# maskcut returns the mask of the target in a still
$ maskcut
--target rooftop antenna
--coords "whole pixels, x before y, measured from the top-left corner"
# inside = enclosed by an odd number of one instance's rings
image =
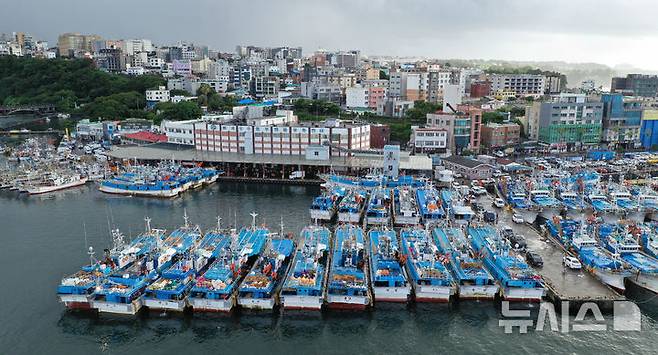
[[[252,218],[252,229],[255,229],[256,225],[256,218],[258,215],[259,214],[255,212],[251,212],[250,214]]]

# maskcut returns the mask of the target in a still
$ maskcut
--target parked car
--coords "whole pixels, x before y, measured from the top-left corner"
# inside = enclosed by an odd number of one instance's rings
[[[484,212],[484,207],[477,203],[472,203],[472,209],[479,213],[482,212]]]
[[[529,265],[536,267],[543,267],[543,260],[541,256],[537,253],[536,252],[528,251],[526,254],[526,259]]]
[[[513,222],[519,224],[523,224],[525,222],[522,216],[518,214],[514,213],[516,214],[513,214],[512,219]]]
[[[496,198],[493,203],[494,206],[498,208],[502,208],[506,205],[505,204],[504,200],[500,198]]]
[[[486,194],[486,189],[480,186],[476,186],[471,188],[472,193],[478,196]]]
[[[510,235],[509,239],[511,246],[516,250],[525,250],[527,247],[527,242],[525,238],[521,235],[516,234],[511,236]]]
[[[491,211],[485,211],[484,214],[484,221],[490,223],[495,223],[497,219],[497,216],[495,212]]]
[[[575,257],[569,255],[565,255],[563,258],[563,265],[567,266],[568,268],[578,270],[582,268],[582,266],[579,260]]]
[[[514,235],[513,229],[512,228],[508,226],[504,226],[503,228],[502,226],[501,232],[502,236],[508,239],[509,239],[510,236]]]

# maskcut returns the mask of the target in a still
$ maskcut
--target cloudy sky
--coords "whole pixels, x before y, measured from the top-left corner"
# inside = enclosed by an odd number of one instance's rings
[[[645,69],[658,70],[658,22],[656,18],[658,2],[650,0],[350,0],[36,0],[0,0],[0,32],[24,31],[54,43],[58,34],[64,32],[96,33],[106,38],[150,38],[158,45],[184,40],[206,44],[213,48],[230,51],[238,44],[303,46],[306,53],[322,48],[329,49],[360,49],[366,54],[382,54],[447,58],[526,60],[559,60],[571,62],[595,62],[612,66],[623,64]]]

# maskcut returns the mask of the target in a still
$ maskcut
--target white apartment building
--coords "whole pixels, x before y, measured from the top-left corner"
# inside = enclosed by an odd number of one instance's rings
[[[369,89],[361,85],[357,85],[346,89],[346,107],[351,108],[369,108],[369,94],[368,96]]]
[[[146,90],[145,94],[147,103],[148,102],[166,102],[170,100],[170,90],[168,90],[165,86],[161,86],[157,89],[153,90]]]
[[[162,69],[165,64],[165,62],[162,58],[156,57],[148,57],[147,62],[147,64],[146,64],[148,68],[153,68]]]
[[[447,130],[443,128],[428,127],[420,128],[422,127],[413,126],[411,135],[410,142],[416,152],[425,152],[446,151],[448,148],[449,135]]]
[[[187,121],[163,121],[161,124],[161,130],[167,137],[167,141],[168,143],[184,145],[195,146],[195,136],[194,129],[195,125],[204,121],[200,120],[189,120]]]
[[[525,74],[494,74],[489,77],[491,84],[491,92],[506,91],[512,91],[521,96],[531,96],[538,97],[543,95],[545,90],[546,79],[543,75]]]

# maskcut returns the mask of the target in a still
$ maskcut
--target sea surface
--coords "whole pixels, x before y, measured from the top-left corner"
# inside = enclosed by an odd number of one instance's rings
[[[110,245],[109,228],[119,227],[127,236],[135,236],[144,229],[144,217],[150,217],[152,226],[171,230],[182,224],[185,210],[191,221],[205,229],[215,227],[217,215],[222,216],[222,224],[251,224],[250,211],[258,212],[257,222],[278,230],[282,219],[284,231],[297,233],[309,222],[308,207],[313,196],[319,192],[318,187],[226,183],[222,182],[198,191],[191,191],[176,199],[164,200],[111,196],[98,192],[94,185],[37,197],[30,197],[11,192],[0,192],[0,354],[164,354],[225,353],[269,354],[300,353],[308,354],[397,353],[479,353],[490,352],[504,354],[527,353],[535,354],[552,353],[595,354],[611,353],[655,354],[658,349],[658,307],[655,303],[642,305],[642,330],[638,332],[556,332],[546,326],[543,331],[529,330],[528,334],[507,334],[500,325],[502,307],[492,302],[464,302],[452,305],[387,306],[363,313],[333,313],[237,314],[225,316],[141,314],[137,317],[101,317],[67,311],[56,299],[56,288],[61,278],[78,270],[88,259],[86,251],[90,245],[99,253]]]

